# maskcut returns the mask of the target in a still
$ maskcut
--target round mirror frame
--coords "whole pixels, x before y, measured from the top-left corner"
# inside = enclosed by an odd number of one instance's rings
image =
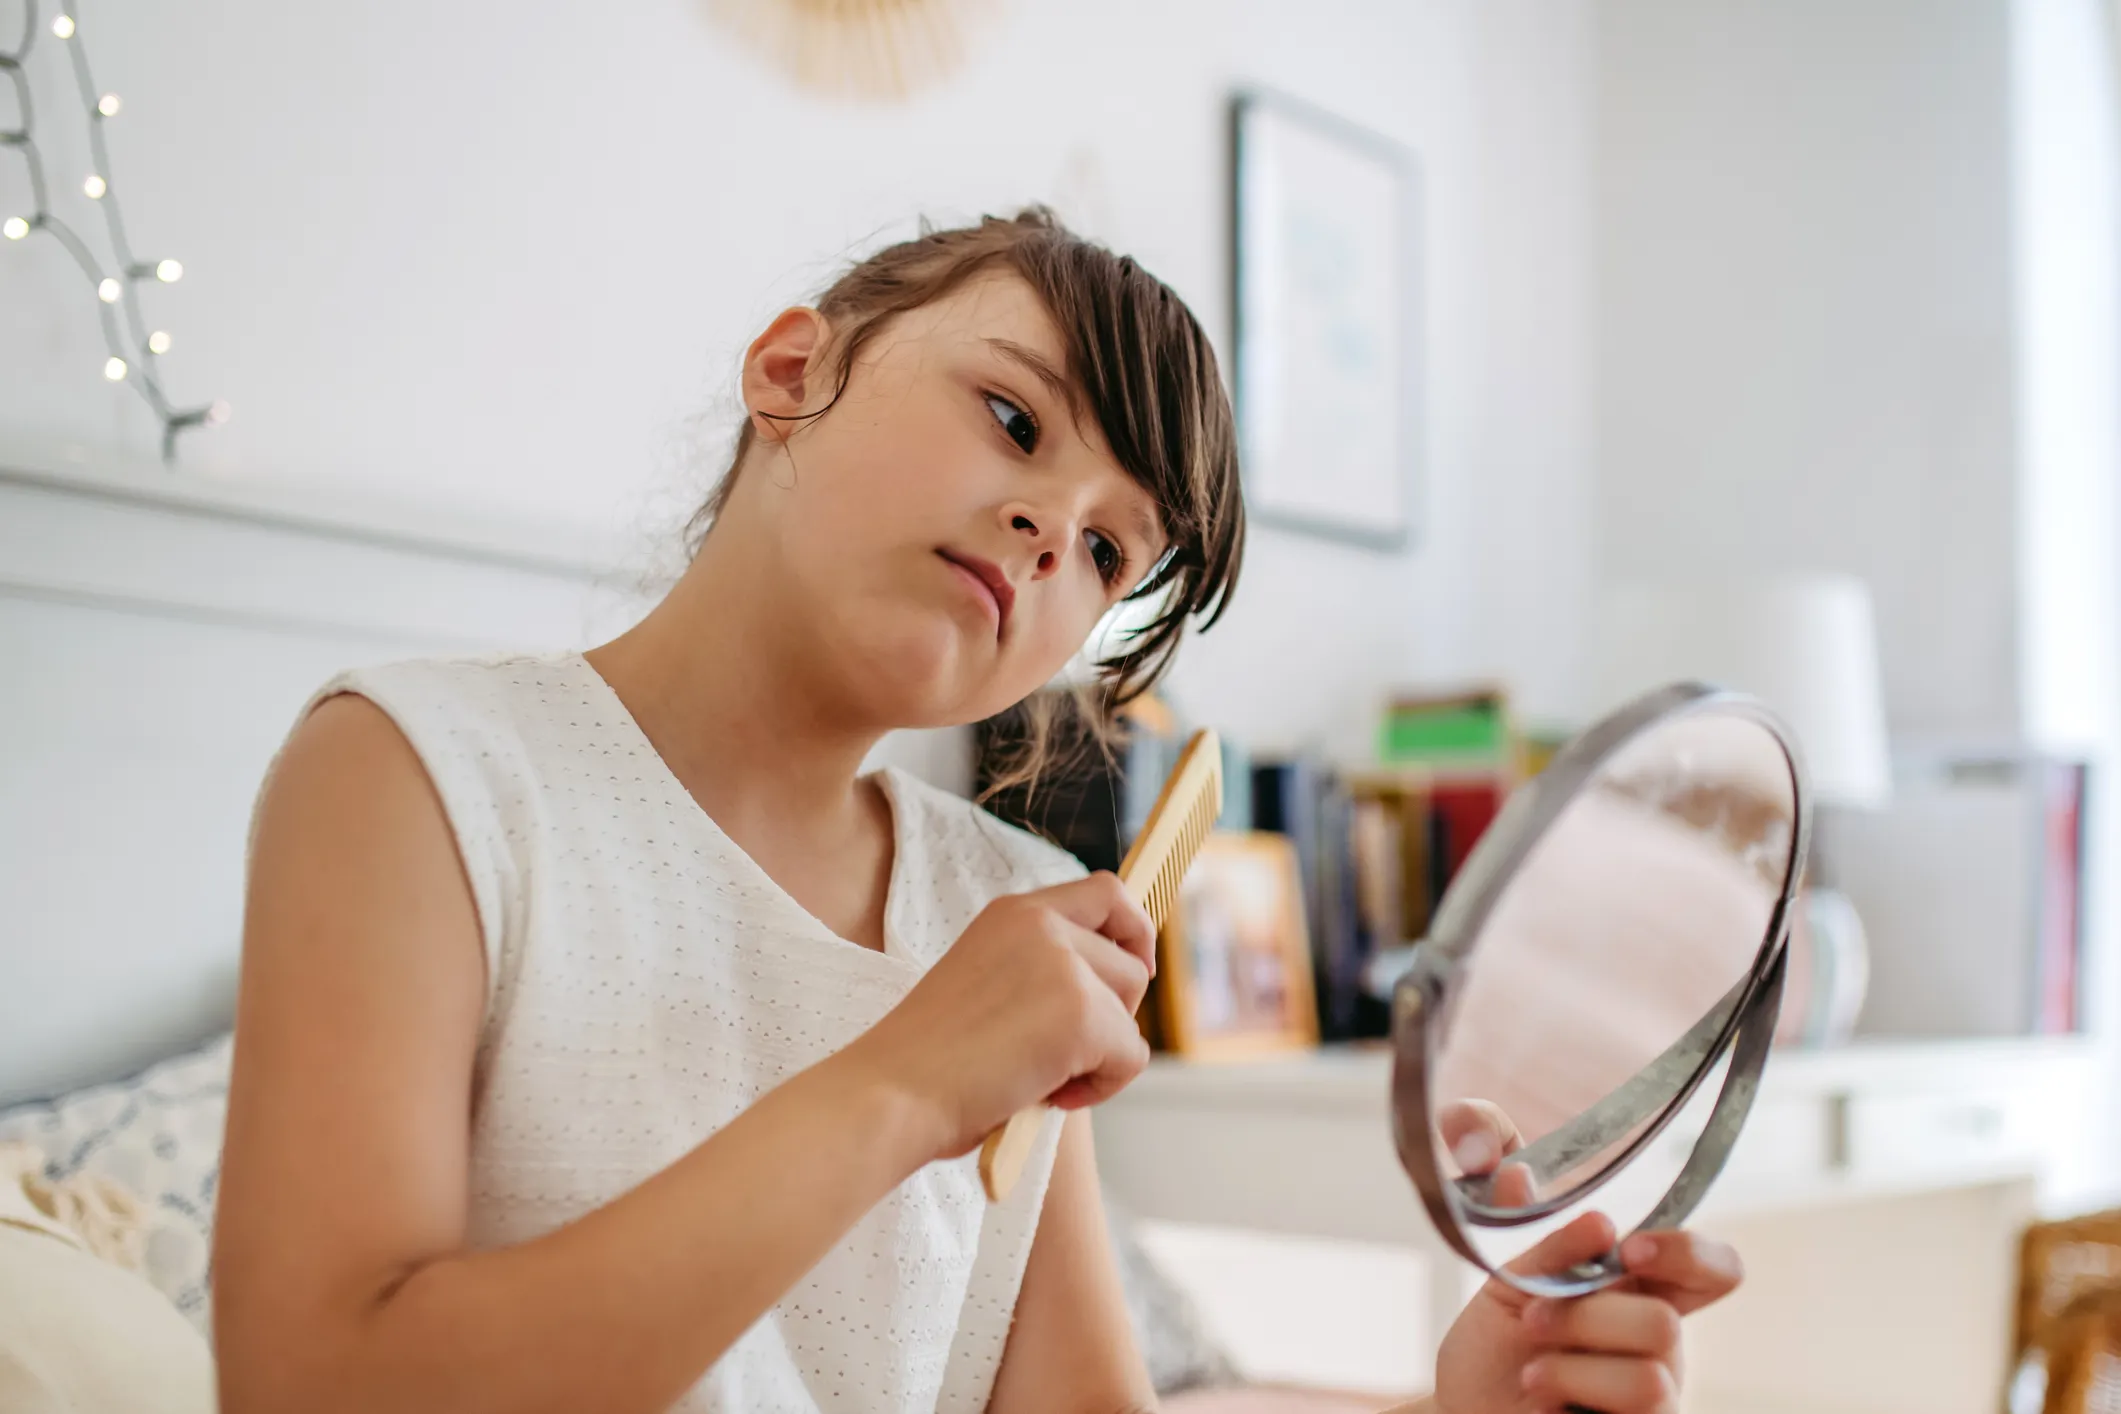
[[[1416,948],[1413,965],[1394,987],[1391,1010],[1393,1061],[1391,1114],[1394,1145],[1436,1228],[1453,1250],[1477,1267],[1532,1295],[1563,1297],[1587,1294],[1625,1276],[1616,1252],[1555,1275],[1530,1275],[1501,1269],[1476,1250],[1465,1226],[1512,1227],[1536,1222],[1583,1200],[1642,1152],[1691,1098],[1727,1050],[1733,1057],[1709,1120],[1675,1181],[1636,1230],[1676,1228],[1694,1210],[1723,1166],[1750,1109],[1770,1049],[1779,1012],[1790,922],[1809,852],[1812,806],[1801,750],[1776,714],[1751,696],[1698,683],[1680,683],[1648,693],[1608,716],[1564,747],[1542,773],[1510,798],[1446,892],[1428,938]],[[1511,1160],[1556,1173],[1607,1141],[1603,1136],[1650,1121],[1599,1174],[1540,1203],[1516,1209],[1489,1208],[1445,1177],[1428,1091],[1464,972],[1482,929],[1520,868],[1585,786],[1619,751],[1656,726],[1705,713],[1739,715],[1762,725],[1781,750],[1790,772],[1794,818],[1782,887],[1749,971],[1722,1003],[1628,1083],[1567,1125],[1518,1151]]]

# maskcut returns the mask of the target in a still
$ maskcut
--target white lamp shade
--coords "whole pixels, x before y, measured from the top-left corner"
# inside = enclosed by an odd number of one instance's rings
[[[1748,692],[1772,707],[1790,725],[1805,755],[1815,795],[1825,805],[1880,807],[1890,799],[1890,766],[1871,597],[1862,580],[1823,573],[1735,583],[1619,586],[1607,590],[1600,607],[1594,665],[1597,705],[1602,712],[1652,688],[1689,678]]]

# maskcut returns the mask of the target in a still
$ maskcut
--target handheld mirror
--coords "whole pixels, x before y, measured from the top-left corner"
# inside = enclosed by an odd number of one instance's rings
[[[1392,1124],[1399,1157],[1440,1233],[1460,1255],[1529,1294],[1572,1297],[1620,1279],[1617,1252],[1557,1274],[1504,1270],[1548,1233],[1586,1211],[1606,1212],[1621,1233],[1678,1226],[1693,1210],[1722,1166],[1746,1116],[1772,1039],[1781,992],[1786,943],[1809,839],[1810,805],[1799,753],[1785,728],[1755,699],[1688,683],[1643,696],[1578,737],[1509,801],[1442,898],[1431,932],[1392,992]]]

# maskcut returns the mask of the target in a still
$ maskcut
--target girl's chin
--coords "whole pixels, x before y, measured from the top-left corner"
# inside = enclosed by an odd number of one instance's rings
[[[972,721],[991,714],[980,705],[999,696],[993,649],[976,641],[955,619],[944,619],[940,624],[904,625],[861,633],[849,656],[859,666],[853,682],[879,712],[907,726],[939,726]]]

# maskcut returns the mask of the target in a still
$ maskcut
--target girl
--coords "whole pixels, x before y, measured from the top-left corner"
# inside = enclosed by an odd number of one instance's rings
[[[253,852],[216,1267],[224,1409],[254,1411],[1052,1410],[1105,1414],[1151,1407],[1102,1225],[1086,1108],[1128,1083],[1148,1059],[1132,1018],[1153,969],[1152,928],[1111,877],[898,772],[857,773],[887,730],[971,722],[1015,704],[1053,678],[1116,604],[1155,597],[1161,612],[1102,673],[1107,710],[1146,690],[1167,667],[1189,617],[1213,623],[1237,576],[1244,532],[1230,411],[1207,339],[1179,298],[1152,276],[1034,212],[922,236],[861,261],[812,307],[783,311],[748,348],[740,376],[748,418],[685,575],[639,626],[588,654],[397,664],[328,683],[290,737],[260,799]],[[1724,1249],[1674,1233],[1630,1252],[1635,1286],[1556,1308],[1491,1287],[1458,1321],[1440,1361],[1437,1409],[1456,1414],[1587,1404],[1620,1414],[1673,1408],[1678,1313],[1727,1292],[1737,1273]],[[1005,1203],[985,1203],[969,1152],[1013,1111],[1054,1103],[1028,1173]],[[1537,1260],[1565,1266],[1613,1241],[1592,1218],[1556,1236]]]

